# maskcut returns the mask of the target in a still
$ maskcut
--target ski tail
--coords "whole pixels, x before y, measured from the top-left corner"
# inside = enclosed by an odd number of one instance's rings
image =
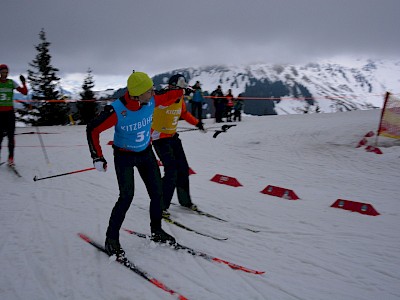
[[[14,173],[17,177],[22,177],[22,176],[16,168],[15,165],[8,165],[8,166]]]
[[[225,223],[228,223],[233,226],[240,229],[246,230],[251,232],[256,233],[260,232],[260,230],[255,229],[244,226],[239,224],[233,223],[204,211],[199,209],[200,208],[191,209],[193,208],[184,208],[199,215],[207,217],[212,219],[218,221]],[[177,206],[178,206],[178,204],[172,203],[170,204]]]
[[[164,219],[167,223],[175,225],[179,227],[188,231],[193,232],[199,235],[211,238],[217,240],[224,241],[222,240],[226,240],[229,238],[223,237],[218,237],[214,236],[204,233],[201,232],[191,228],[181,223],[180,223],[173,219],[172,218],[163,216],[163,221]]]

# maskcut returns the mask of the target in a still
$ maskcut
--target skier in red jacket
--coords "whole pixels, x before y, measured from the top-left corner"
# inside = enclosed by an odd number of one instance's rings
[[[161,228],[162,212],[161,206],[162,200],[162,186],[160,170],[150,142],[150,131],[154,109],[158,101],[154,98],[153,83],[146,73],[134,72],[127,80],[127,90],[124,96],[116,100],[110,105],[105,106],[104,111],[87,126],[87,138],[92,159],[97,170],[105,172],[107,168],[107,162],[103,155],[99,140],[100,133],[114,126],[115,128],[113,147],[114,151],[114,163],[119,189],[119,197],[112,211],[106,235],[105,248],[110,255],[125,255],[119,240],[119,231],[133,199],[135,190],[134,179],[134,167],[136,167],[145,185],[150,198],[150,224],[153,241],[164,242],[174,243],[175,239]],[[173,103],[183,95],[183,90],[181,89],[157,98],[166,103]]]
[[[154,148],[164,167],[164,175],[162,179],[163,191],[163,202],[162,206],[164,216],[169,216],[168,208],[170,204],[176,187],[178,200],[181,205],[195,211],[198,207],[192,203],[189,188],[189,167],[183,147],[179,135],[176,131],[179,119],[183,119],[190,124],[194,125],[202,131],[204,131],[203,123],[187,111],[183,93],[175,102],[169,104],[166,100],[159,99],[155,109],[152,126],[152,131],[151,135]],[[169,84],[168,88],[155,95],[155,99],[174,92],[178,89],[184,89],[187,85],[185,77],[180,74],[175,74],[169,80]]]

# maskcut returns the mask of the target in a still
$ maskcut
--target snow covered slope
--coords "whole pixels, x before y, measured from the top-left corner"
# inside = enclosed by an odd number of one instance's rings
[[[227,237],[227,241],[218,241],[189,232],[164,222],[164,229],[175,236],[179,242],[210,254],[254,269],[266,271],[264,275],[247,274],[185,253],[158,246],[146,240],[121,232],[121,242],[129,258],[152,275],[190,299],[235,300],[249,299],[312,300],[372,300],[379,299],[392,300],[400,298],[400,242],[398,230],[400,223],[399,181],[400,143],[395,140],[384,140],[381,156],[355,147],[365,133],[376,128],[380,110],[370,110],[329,114],[310,114],[244,118],[243,122],[212,139],[213,130],[205,134],[193,130],[180,133],[191,169],[197,173],[190,176],[193,201],[202,209],[229,221],[225,223],[192,214],[177,206],[171,208],[171,215],[181,222],[202,232]],[[0,166],[1,198],[0,225],[0,298],[9,300],[102,299],[168,300],[174,298],[116,263],[77,237],[77,232],[83,232],[103,243],[110,213],[118,195],[111,148],[107,143],[113,138],[112,130],[102,133],[101,142],[110,169],[105,173],[90,171],[34,182],[33,176],[44,177],[81,169],[92,167],[83,126],[54,127],[40,128],[50,164],[46,164],[37,134],[17,134],[15,162],[24,178],[18,178],[4,165]],[[149,234],[148,195],[137,172],[134,203],[128,212],[123,226]],[[338,198],[371,203],[381,215],[369,216],[329,207]],[[290,201],[260,193],[269,184],[293,189],[301,200]],[[216,173],[236,178],[243,186],[237,188],[209,181]],[[259,229],[259,234],[243,230],[240,226]],[[18,128],[17,133],[31,133],[31,128]],[[3,143],[1,158],[6,158],[7,150]],[[207,119],[206,127],[216,126]],[[182,122],[181,128],[191,126]]]

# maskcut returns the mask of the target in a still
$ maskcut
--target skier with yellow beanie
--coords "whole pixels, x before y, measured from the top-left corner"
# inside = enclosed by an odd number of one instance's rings
[[[107,162],[103,155],[102,149],[100,145],[100,133],[114,126],[114,139],[113,143],[114,163],[119,189],[119,197],[111,213],[106,234],[105,247],[109,255],[124,256],[124,251],[119,242],[119,232],[125,217],[134,197],[134,167],[136,167],[146,187],[150,200],[150,225],[152,239],[157,242],[174,243],[175,239],[161,228],[162,212],[162,184],[160,170],[151,144],[150,133],[154,109],[157,104],[154,97],[153,82],[146,73],[134,71],[127,80],[127,90],[124,95],[109,105],[105,106],[100,115],[87,125],[87,138],[90,152],[95,168],[101,172],[107,171]],[[172,103],[183,95],[183,90],[175,90],[174,93],[168,94],[161,100]]]

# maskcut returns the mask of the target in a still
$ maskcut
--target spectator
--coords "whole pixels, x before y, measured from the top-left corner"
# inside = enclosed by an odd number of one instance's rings
[[[231,89],[229,89],[227,95],[224,97],[226,97],[226,101],[225,110],[226,118],[227,122],[232,122],[232,110],[234,105],[232,92]]]
[[[243,94],[239,94],[238,96],[239,97],[235,99],[234,104],[234,121],[238,120],[240,123],[241,119],[241,113],[243,109],[244,105],[243,100],[242,98]]]
[[[225,99],[220,85],[218,85],[217,89],[212,92],[211,95],[213,97],[213,101],[215,110],[215,119],[216,123],[220,123],[224,121],[222,120],[225,108]]]
[[[191,107],[192,115],[195,117],[200,121],[202,120],[203,108],[204,99],[203,94],[200,83],[199,81],[196,81],[195,85],[192,86],[193,91],[193,95],[191,103]]]

